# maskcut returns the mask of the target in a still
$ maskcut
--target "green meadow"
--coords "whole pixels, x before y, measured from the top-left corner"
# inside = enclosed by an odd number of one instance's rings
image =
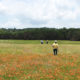
[[[80,80],[80,41],[73,41],[63,40],[59,40],[57,41],[59,46],[59,51],[57,56],[54,56],[53,51],[52,45],[54,42],[54,40],[49,40],[49,44],[46,44],[46,40],[43,40],[43,44],[41,44],[40,40],[0,40],[0,80]]]
[[[41,54],[53,53],[53,49],[51,45],[52,44],[54,43],[54,40],[49,40],[49,42],[50,43],[46,44],[46,40],[43,40],[43,46],[40,42],[40,40],[0,40],[0,54],[10,53],[11,54],[15,54],[26,53]],[[72,41],[62,40],[58,40],[59,48],[59,50],[58,54],[62,53],[66,54],[70,54],[79,53],[80,51],[80,41]]]

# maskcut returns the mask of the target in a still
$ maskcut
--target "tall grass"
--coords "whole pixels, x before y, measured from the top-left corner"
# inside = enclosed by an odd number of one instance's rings
[[[41,43],[40,40],[0,40],[0,43],[4,43],[13,44],[40,44]],[[79,46],[80,42],[80,41],[75,41],[63,40],[57,40],[59,44],[76,44],[74,45],[78,44]],[[49,45],[50,44],[54,43],[55,40],[47,40],[49,41]],[[43,43],[46,44],[46,40],[43,40]]]
[[[7,53],[14,54],[18,53],[16,54],[25,53],[29,53],[38,54],[42,54],[53,53],[53,49],[50,43],[52,43],[52,41],[48,43],[50,44],[40,44],[40,43],[38,40],[39,43],[37,44],[31,44],[29,40],[28,45],[27,43],[23,44],[25,42],[23,41],[17,42],[17,40],[13,40],[13,42],[11,39],[11,43],[8,39],[7,42],[5,39],[4,41],[0,41],[0,54],[6,54]],[[62,44],[58,43],[59,45],[59,50],[58,54],[62,53],[67,54],[72,54],[76,53],[79,54],[80,52],[80,45],[79,44],[75,44],[69,43],[69,45],[67,41],[64,42],[68,44]],[[38,42],[37,41],[30,41],[34,43],[34,42]],[[76,43],[75,41],[74,43]]]
[[[45,44],[40,44],[40,40],[0,40],[0,80],[80,80],[80,44],[79,46],[80,42],[78,41],[60,41],[60,40],[58,41],[59,47],[59,51],[57,56],[54,56],[53,51],[53,49],[51,45],[54,41],[55,40],[50,40],[48,45],[47,43],[46,45],[46,41],[44,39],[43,43]]]

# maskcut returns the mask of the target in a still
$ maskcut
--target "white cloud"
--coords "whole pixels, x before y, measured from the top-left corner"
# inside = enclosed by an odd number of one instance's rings
[[[42,27],[47,26],[53,27],[54,26],[58,28],[62,27],[61,26],[63,27],[63,24],[58,23],[55,21],[60,20],[64,20],[64,25],[67,26],[72,26],[69,24],[70,25],[66,25],[66,21],[71,20],[76,20],[78,16],[79,18],[80,14],[80,6],[79,2],[78,4],[79,0],[2,0],[0,3],[0,17],[1,15],[12,16],[11,20],[9,17],[8,20],[5,24],[2,25],[5,27],[18,27],[19,29],[18,25],[19,27],[20,25],[20,29],[22,25],[22,28],[29,27],[34,27],[39,26],[37,27],[44,26]],[[14,21],[14,19],[16,20],[18,21]],[[1,22],[0,24],[2,24]]]
[[[8,21],[10,22],[8,22],[4,24],[0,24],[0,27],[5,28],[5,27],[8,28],[15,28],[16,26],[19,27],[21,25],[19,23]]]
[[[70,23],[70,26],[76,28],[80,28],[80,23]]]
[[[4,15],[6,11],[6,7],[2,5],[4,4],[0,3],[0,15]]]

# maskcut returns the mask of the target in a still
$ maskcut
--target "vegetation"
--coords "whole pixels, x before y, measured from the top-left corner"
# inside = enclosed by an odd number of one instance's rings
[[[51,40],[67,40],[80,41],[80,29],[78,28],[79,29],[72,28],[66,29],[65,27],[61,29],[49,28],[44,28],[46,27],[42,28],[33,28],[19,29],[14,29],[16,28],[12,29],[3,29],[5,28],[0,29],[0,39],[15,39],[30,40],[48,40],[46,39]]]
[[[53,51],[52,51],[53,49],[51,45],[54,41],[53,40],[49,40],[49,44],[40,44],[40,40],[29,40],[31,41],[27,40],[0,40],[0,80],[36,80],[34,79],[41,80],[52,80],[50,79],[55,80],[80,80],[80,41],[70,41],[58,40],[59,44],[59,51],[57,56],[55,56],[53,55]],[[44,41],[45,43],[45,40]]]

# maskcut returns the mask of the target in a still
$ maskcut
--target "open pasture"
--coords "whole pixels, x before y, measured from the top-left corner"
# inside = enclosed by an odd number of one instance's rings
[[[49,44],[46,44],[46,42],[44,39],[43,43],[45,44],[40,44],[40,40],[0,40],[0,80],[80,80],[80,41],[66,41],[58,40],[59,47],[59,51],[57,56],[55,56],[54,57],[53,52],[51,44],[54,43],[54,40],[49,40]]]

